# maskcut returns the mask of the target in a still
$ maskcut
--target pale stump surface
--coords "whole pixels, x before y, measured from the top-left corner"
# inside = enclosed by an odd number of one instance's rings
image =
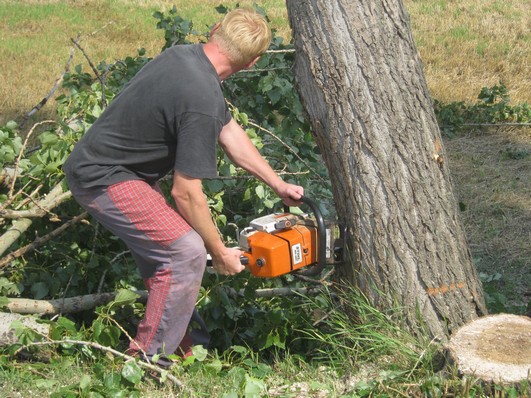
[[[526,379],[531,381],[531,318],[527,317],[508,314],[499,314],[476,319],[460,328],[450,339],[448,346],[451,356],[456,362],[460,371],[464,374],[472,375],[487,381],[498,383],[516,383]]]

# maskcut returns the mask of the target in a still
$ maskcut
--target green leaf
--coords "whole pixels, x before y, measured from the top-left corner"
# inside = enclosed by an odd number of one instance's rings
[[[140,296],[132,291],[127,289],[120,289],[112,303],[121,306],[134,303]]]
[[[102,344],[109,347],[113,347],[118,344],[121,333],[120,329],[118,327],[111,325],[106,325],[99,336],[98,341]]]
[[[244,393],[245,398],[257,398],[261,397],[265,389],[265,383],[262,381],[254,378],[248,375],[246,375],[246,377]]]
[[[103,378],[103,382],[106,388],[110,390],[113,389],[120,389],[122,377],[119,373],[113,372],[109,374],[105,374]]]
[[[60,317],[57,321],[57,325],[61,326],[62,327],[69,331],[73,332],[77,332],[76,325],[75,323],[67,318],[63,317]]]
[[[103,332],[104,326],[102,322],[101,319],[97,319],[93,322],[92,326],[93,332],[93,339],[96,341],[98,341],[99,335],[100,337],[102,330]]]
[[[81,377],[81,379],[79,383],[79,388],[83,391],[88,390],[86,389],[90,388],[91,382],[91,377],[85,374]]]
[[[10,302],[10,301],[7,297],[3,296],[0,296],[0,308],[4,307],[8,307],[7,306]]]
[[[39,379],[34,382],[36,387],[39,389],[49,390],[59,383],[60,382],[56,380],[44,379]]]
[[[230,347],[233,351],[242,355],[249,353],[249,349],[243,346],[238,345],[234,345]]]
[[[131,361],[131,362],[126,363],[122,370],[122,376],[127,380],[132,383],[136,385],[137,384],[141,381],[143,373],[142,369],[140,368],[136,362]]]
[[[49,290],[47,284],[43,282],[38,282],[34,284],[33,284],[31,288],[31,291],[34,297],[34,299],[38,300],[44,298],[48,294]]]
[[[55,133],[51,132],[43,132],[43,133],[39,135],[39,140],[43,146],[51,146],[58,142],[58,137]]]
[[[263,199],[265,196],[265,191],[263,186],[262,185],[258,185],[255,189],[255,192],[257,196],[259,199]]]
[[[221,371],[223,367],[223,366],[222,362],[218,359],[215,359],[210,362],[205,364],[204,367],[206,371],[212,374],[219,374]]]
[[[17,123],[15,121],[11,120],[6,123],[6,127],[11,130],[15,130],[17,127]]]
[[[208,354],[208,350],[206,350],[203,346],[199,345],[197,345],[192,347],[192,353],[196,360],[202,362],[207,358]]]

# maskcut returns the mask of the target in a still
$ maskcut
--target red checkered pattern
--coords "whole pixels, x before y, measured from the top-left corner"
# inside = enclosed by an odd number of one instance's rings
[[[134,341],[131,341],[130,348],[137,351],[139,346],[142,351],[147,351],[158,329],[164,310],[165,301],[171,286],[171,282],[172,270],[168,268],[156,272],[155,276],[144,281],[149,293],[144,317],[138,326],[137,335]]]
[[[157,189],[142,181],[136,180],[132,180],[116,184],[109,187],[107,191],[111,199],[116,206],[138,229],[142,231],[152,240],[164,245],[168,245],[191,230],[191,228],[175,209],[169,205],[162,194]]]

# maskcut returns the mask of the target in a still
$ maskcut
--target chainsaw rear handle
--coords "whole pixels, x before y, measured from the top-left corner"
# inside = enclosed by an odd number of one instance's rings
[[[305,276],[315,276],[320,274],[326,265],[326,228],[324,219],[317,203],[313,200],[305,196],[301,196],[300,201],[309,206],[311,209],[315,217],[317,225],[318,243],[318,257],[316,265],[307,267],[296,271],[295,274]],[[289,207],[285,206],[286,212],[289,212]]]
[[[249,259],[245,256],[241,255],[243,256],[240,256],[240,263],[243,265],[248,265],[249,263]],[[213,262],[211,256],[209,255],[207,255],[207,264],[206,262],[207,267],[211,267],[213,266]]]

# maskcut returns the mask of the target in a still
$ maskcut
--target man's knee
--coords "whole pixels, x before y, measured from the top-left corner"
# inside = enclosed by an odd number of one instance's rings
[[[203,241],[199,234],[193,230],[192,230],[174,242],[175,248],[173,255],[173,260],[177,266],[177,264],[187,263],[190,268],[195,272],[198,272],[202,274],[206,266],[207,254]]]

